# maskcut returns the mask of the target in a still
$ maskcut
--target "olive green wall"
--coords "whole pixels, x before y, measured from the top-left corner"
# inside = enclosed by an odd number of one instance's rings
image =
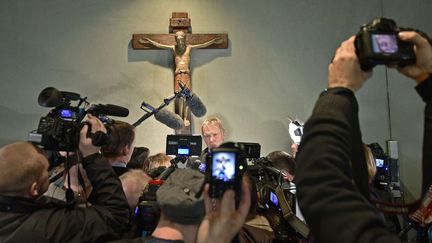
[[[131,50],[130,41],[132,33],[167,33],[171,12],[187,11],[192,20],[193,33],[210,33],[225,32],[229,34],[229,48],[218,50],[197,50],[192,53],[192,79],[194,90],[206,105],[209,115],[217,115],[225,122],[229,140],[261,143],[263,156],[271,151],[280,149],[288,151],[291,143],[287,129],[289,116],[307,120],[317,96],[326,86],[327,66],[340,42],[357,32],[360,25],[377,16],[393,18],[402,26],[413,26],[432,34],[432,25],[428,16],[432,9],[432,2],[425,0],[383,0],[379,1],[347,0],[215,0],[78,0],[72,1],[60,0],[1,0],[0,5],[0,91],[0,145],[26,138],[28,131],[36,128],[40,117],[50,110],[37,105],[37,96],[44,87],[53,86],[61,90],[77,92],[93,103],[112,103],[130,108],[130,116],[123,120],[133,123],[144,113],[138,108],[143,100],[155,106],[161,104],[162,99],[172,94],[172,55],[168,50],[141,51]],[[392,70],[376,67],[372,78],[358,94],[364,142],[378,142],[385,148],[385,140],[394,139],[399,141],[402,180],[407,185],[410,192],[416,194],[419,190],[420,159],[423,104],[413,91],[414,82],[408,80]],[[174,132],[151,117],[137,128],[138,138],[137,144],[149,147],[152,153],[164,151],[166,135]],[[194,121],[194,131],[199,134],[202,117]]]

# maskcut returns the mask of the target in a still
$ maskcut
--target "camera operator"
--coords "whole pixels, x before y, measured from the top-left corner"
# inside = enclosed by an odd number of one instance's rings
[[[291,155],[284,151],[281,151],[277,150],[277,151],[270,152],[266,157],[272,163],[274,167],[281,170],[285,182],[293,182],[295,175],[296,168],[296,164],[294,159]]]
[[[114,123],[110,126],[111,138],[107,145],[102,146],[101,150],[105,158],[107,158],[116,174],[119,176],[128,171],[127,165],[131,158],[134,149],[135,139],[135,128],[128,123],[122,121],[114,120]]]
[[[356,53],[353,36],[342,43],[338,49],[332,62],[329,66],[328,81],[328,87],[319,97],[312,114],[304,128],[304,133],[297,158],[298,165],[296,178],[297,192],[300,206],[313,234],[318,242],[400,242],[399,237],[388,232],[376,209],[368,201],[367,191],[363,190],[368,181],[367,171],[364,164],[363,171],[355,171],[357,156],[363,157],[360,153],[353,154],[362,147],[358,116],[358,106],[354,93],[361,88],[367,79],[371,77],[373,71],[363,71]],[[412,31],[405,31],[398,34],[400,39],[414,44],[416,63],[402,67],[398,67],[398,71],[410,78],[416,80],[417,85],[416,90],[426,103],[423,161],[432,161],[431,146],[432,122],[432,48],[426,39],[416,32]],[[359,179],[353,172],[363,175]]]
[[[122,184],[123,190],[126,196],[129,205],[132,213],[138,205],[139,199],[151,178],[151,177],[142,170],[138,169],[132,169],[124,173],[119,178]]]
[[[149,157],[150,153],[150,152],[149,148],[145,147],[135,147],[133,150],[130,161],[129,162],[127,165],[127,168],[130,169],[142,169],[144,164],[144,161]]]
[[[121,180],[123,190],[125,194],[130,210],[131,214],[131,218],[133,218],[131,228],[125,233],[120,237],[123,239],[132,239],[136,237],[137,227],[135,220],[135,215],[138,209],[138,205],[140,201],[140,198],[143,194],[143,192],[148,185],[148,183],[152,178],[143,171],[144,170],[138,169],[132,169],[119,176],[120,182]]]
[[[82,163],[93,186],[93,190],[88,201],[93,205],[87,208],[79,207],[73,202],[67,203],[41,195],[48,189],[48,161],[39,148],[28,142],[19,142],[7,145],[0,149],[0,209],[1,213],[0,220],[0,242],[99,242],[117,238],[127,228],[129,221],[129,208],[120,183],[103,157],[98,153],[100,148],[93,145],[91,137],[87,137],[89,126],[85,124],[80,133],[79,149],[83,156]],[[88,119],[93,135],[97,132],[106,132],[103,123],[94,116],[89,115]]]
[[[155,178],[167,168],[171,166],[171,160],[172,158],[164,153],[157,153],[157,154],[149,156],[144,162],[142,169],[143,169],[145,173],[146,173],[151,176],[149,177]]]

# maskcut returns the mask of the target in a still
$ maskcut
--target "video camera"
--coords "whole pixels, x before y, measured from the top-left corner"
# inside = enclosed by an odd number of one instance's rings
[[[101,132],[90,134],[90,128],[88,135],[92,137],[93,145],[100,146],[107,144],[109,140],[110,127],[112,120],[107,117],[107,115],[124,117],[128,116],[128,109],[114,105],[92,105],[86,110],[85,108],[90,104],[86,101],[87,97],[81,98],[79,94],[65,91],[60,91],[52,87],[48,87],[41,91],[38,98],[39,105],[46,107],[55,107],[48,114],[40,119],[37,130],[29,133],[28,140],[39,144],[48,150],[63,151],[67,151],[72,152],[78,150],[81,129],[85,123],[82,122],[86,114],[91,114],[99,118],[105,125],[108,131],[107,135]],[[75,106],[72,105],[72,101],[76,101],[79,103]]]
[[[391,166],[391,162],[389,157],[384,151],[382,147],[377,143],[372,143],[368,145],[374,157],[376,166],[376,174],[374,180],[375,186],[380,189],[385,190],[389,190],[389,186],[391,182],[392,173]]]
[[[181,157],[198,156],[201,154],[202,146],[202,137],[199,135],[167,135],[166,142],[166,154],[169,155],[173,155],[177,157]]]
[[[206,179],[210,184],[210,197],[216,198],[220,198],[226,189],[233,189],[236,193],[236,199],[240,198],[242,176],[246,173],[251,176],[252,188],[256,188],[259,195],[257,208],[269,221],[277,240],[285,242],[297,242],[298,238],[308,238],[309,234],[309,229],[306,224],[296,217],[295,206],[295,185],[291,183],[284,181],[282,171],[272,166],[274,165],[265,157],[260,157],[260,145],[256,143],[243,143],[245,142],[233,143],[223,143],[219,148],[210,149],[207,159],[206,170]]]
[[[400,67],[416,63],[416,58],[413,44],[408,42],[403,41],[398,38],[398,32],[405,30],[410,30],[405,28],[399,28],[394,20],[385,18],[375,18],[369,23],[362,26],[356,36],[355,43],[356,51],[362,70],[367,71],[372,69],[376,65],[382,64],[387,65],[397,65]]]
[[[262,213],[269,221],[272,228],[275,233],[276,240],[287,242],[298,242],[298,237],[306,239],[309,237],[309,229],[307,225],[298,218],[297,218],[295,209],[296,201],[296,197],[295,195],[296,189],[294,184],[289,182],[284,181],[282,171],[272,166],[272,162],[265,157],[260,157],[262,158],[254,159],[252,165],[249,165],[247,170],[256,184],[257,191],[260,196],[258,200],[258,212]]]

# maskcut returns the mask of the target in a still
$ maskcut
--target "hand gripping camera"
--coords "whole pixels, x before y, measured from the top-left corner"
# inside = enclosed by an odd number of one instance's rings
[[[397,37],[399,32],[407,29],[398,27],[394,20],[385,18],[375,18],[369,23],[362,26],[356,36],[355,43],[356,51],[362,70],[366,71],[371,70],[374,66],[382,64],[387,65],[397,65],[401,67],[415,63],[416,61],[413,44],[402,41]]]

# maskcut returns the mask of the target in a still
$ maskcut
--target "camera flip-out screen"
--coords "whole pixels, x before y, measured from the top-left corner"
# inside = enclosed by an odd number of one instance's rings
[[[166,154],[168,155],[183,156],[197,156],[201,155],[202,145],[202,137],[199,135],[167,135],[166,142]]]
[[[382,166],[383,168],[385,164],[384,163],[384,159],[377,159],[375,160],[376,162],[376,167],[382,168]]]

